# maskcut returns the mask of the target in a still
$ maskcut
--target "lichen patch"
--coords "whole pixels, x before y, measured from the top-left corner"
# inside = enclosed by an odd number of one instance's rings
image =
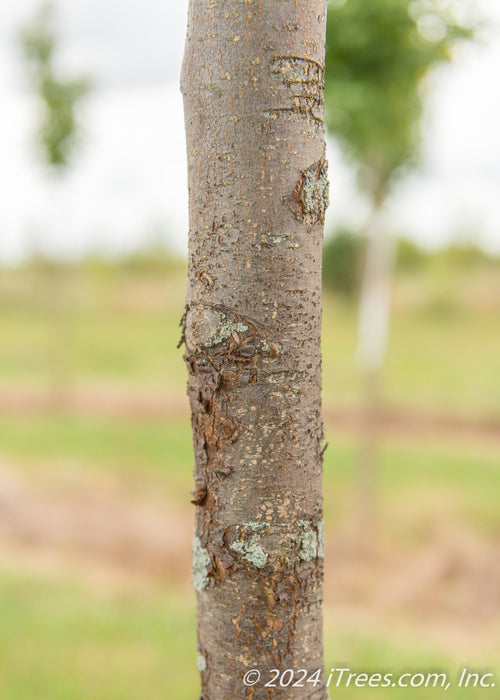
[[[198,652],[197,658],[197,662],[196,660],[198,670],[202,673],[206,671],[207,667],[207,663],[206,658],[203,654],[199,653]]]
[[[211,564],[210,556],[207,549],[202,544],[198,537],[194,535],[193,542],[193,556],[192,569],[193,585],[196,591],[200,593],[206,588],[209,582],[208,569]]]
[[[258,241],[253,246],[258,250],[267,249],[272,248],[290,239],[292,237],[288,234],[284,233],[262,232],[264,233],[261,233]]]
[[[301,172],[300,177],[294,192],[292,198],[297,208],[297,214],[299,218],[310,223],[323,223],[326,210],[329,204],[329,194],[328,163],[326,159],[322,158],[307,169]]]
[[[234,333],[243,333],[248,330],[248,326],[241,322],[236,322],[225,319],[221,313],[221,322],[211,338],[202,345],[207,348],[212,347],[223,342],[231,337]]]
[[[312,523],[304,520],[298,522],[302,530],[300,537],[300,542],[299,557],[304,561],[311,561],[318,557],[319,544],[318,541],[318,535],[313,528]]]
[[[264,567],[268,559],[268,555],[262,548],[260,544],[260,534],[255,533],[244,539],[234,541],[230,546],[231,549],[241,555],[243,559],[244,559],[259,569]],[[251,523],[246,526],[250,528],[259,527],[258,523]]]

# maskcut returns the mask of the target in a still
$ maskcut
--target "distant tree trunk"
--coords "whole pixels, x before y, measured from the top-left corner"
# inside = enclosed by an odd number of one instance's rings
[[[377,440],[381,407],[380,396],[380,375],[386,357],[390,318],[390,294],[394,253],[394,240],[386,233],[387,223],[380,207],[375,209],[371,223],[369,227],[365,266],[360,297],[359,322],[359,335],[357,358],[362,378],[362,407],[358,480],[357,544],[361,550],[369,551],[373,543],[376,526]]]
[[[324,57],[326,0],[190,0],[187,38],[182,75],[187,141],[190,202],[190,230],[188,286],[183,329],[193,426],[196,521],[193,549],[193,577],[198,609],[198,656],[203,700],[234,700],[238,698],[326,698],[322,649],[322,572],[323,568],[321,371],[320,345],[322,232],[328,192],[323,119]],[[321,679],[294,687],[263,687],[273,677],[272,668],[314,671],[321,668]],[[263,680],[248,688],[242,682],[246,670],[259,669]]]

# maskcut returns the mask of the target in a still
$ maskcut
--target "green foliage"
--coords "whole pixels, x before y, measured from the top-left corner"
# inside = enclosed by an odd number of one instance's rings
[[[180,268],[184,271],[185,263],[178,258],[162,244],[154,242],[138,250],[130,253],[115,262],[116,267],[125,272],[141,274],[142,273],[154,275],[154,274],[163,275],[168,274]]]
[[[361,187],[370,197],[374,206],[379,206],[384,200],[394,179],[404,167],[416,164],[420,142],[418,127],[423,108],[421,87],[423,79],[437,64],[451,60],[453,46],[459,39],[471,39],[474,31],[454,20],[452,3],[438,0],[337,0],[328,6],[325,100],[328,130],[337,137],[351,159],[357,164]]]
[[[64,274],[72,274],[78,276],[79,272],[97,273],[106,272],[117,275],[125,274],[131,277],[152,276],[162,277],[185,272],[186,263],[184,259],[172,252],[165,246],[158,243],[153,243],[120,256],[114,256],[93,252],[88,254],[77,261],[56,258],[39,251],[32,253],[21,266],[34,275],[49,277]]]
[[[356,294],[359,285],[363,254],[364,246],[364,240],[359,236],[347,230],[339,230],[325,242],[323,253],[323,286],[347,297],[352,297]]]
[[[431,258],[431,255],[413,242],[405,238],[400,238],[397,240],[396,259],[396,269],[398,270],[410,272],[420,270],[428,264]]]
[[[470,243],[462,244],[455,243],[439,252],[437,256],[438,260],[456,269],[465,268],[469,269],[475,266],[481,266],[485,265],[497,266],[500,262],[500,258],[488,255],[488,254],[475,245]]]
[[[21,43],[24,57],[29,69],[30,83],[40,99],[42,107],[41,116],[38,132],[38,138],[45,162],[56,168],[62,168],[68,165],[73,151],[78,142],[79,130],[76,114],[77,105],[90,89],[87,79],[80,78],[71,80],[58,78],[54,68],[54,55],[57,43],[54,25],[54,6],[50,3],[44,3],[39,9],[35,17],[21,32]]]

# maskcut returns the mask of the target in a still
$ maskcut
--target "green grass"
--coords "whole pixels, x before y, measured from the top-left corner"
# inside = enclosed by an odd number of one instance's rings
[[[411,404],[429,410],[443,409],[466,415],[500,415],[500,337],[498,333],[498,316],[492,314],[472,316],[467,314],[442,320],[429,318],[425,315],[413,314],[408,316],[396,315],[393,322],[387,366],[384,372],[384,394],[390,402],[398,405]]]
[[[183,391],[186,381],[182,354],[176,347],[180,336],[179,321],[183,307],[179,307],[179,314],[162,317],[160,313],[149,312],[130,314],[123,311],[109,312],[97,309],[90,312],[81,311],[73,313],[61,322],[46,314],[29,309],[21,313],[3,314],[0,318],[0,331],[3,339],[0,351],[0,381],[5,383],[40,384],[51,382],[55,355],[58,359],[62,355],[72,381],[78,384],[89,383],[140,385],[151,388],[160,385],[166,389]]]
[[[0,578],[0,659],[1,697],[10,700],[133,700],[140,698],[188,700],[195,698],[199,685],[195,662],[196,644],[194,597],[171,592],[147,594],[143,597],[105,594],[90,590],[72,581],[4,574]]]
[[[194,599],[190,591],[150,589],[142,595],[104,591],[70,579],[30,575],[0,571],[0,698],[7,700],[164,700],[194,700],[198,691],[195,651]],[[70,280],[66,303],[54,304],[54,282],[15,271],[0,277],[0,385],[50,387],[61,360],[72,386],[116,386],[183,394],[186,380],[181,351],[176,350],[184,293],[184,270],[175,267],[166,274],[154,275],[110,269],[79,271]],[[432,272],[397,280],[388,362],[384,372],[383,394],[388,404],[469,415],[500,415],[500,354],[497,311],[491,306],[458,305],[451,295],[462,280],[469,295],[473,283],[449,275],[443,282]],[[0,416],[0,457],[36,479],[49,482],[57,472],[109,474],[156,494],[170,503],[187,504],[192,486],[192,451],[189,418],[117,419],[47,413],[44,415]],[[486,444],[391,439],[382,441],[378,457],[377,504],[380,532],[404,548],[431,540],[439,526],[450,524],[476,533],[486,542],[495,542],[500,530],[500,456]],[[326,667],[343,663],[355,670],[394,671],[442,669],[453,674],[466,663],[424,639],[412,627],[403,633],[394,621],[360,630],[331,619],[326,611]],[[325,401],[355,403],[361,387],[354,359],[356,343],[356,315],[354,307],[326,294],[323,327],[323,353]],[[357,479],[356,467],[358,452],[355,436],[341,434],[327,424],[326,437],[330,444],[325,454],[325,509],[328,531],[343,527],[353,517]],[[348,700],[410,697],[420,700],[440,696],[440,690],[343,688],[331,696]],[[451,689],[445,695],[453,700],[474,700],[492,692]],[[471,661],[485,667],[498,665],[498,659],[476,658]]]
[[[192,487],[192,450],[189,417],[168,420],[159,418],[138,420],[105,419],[48,413],[36,416],[0,417],[0,454],[37,473],[43,477],[44,470],[50,471],[71,469],[71,471],[112,472],[125,480],[136,477],[145,484],[168,485],[170,500],[185,500]]]
[[[392,314],[387,361],[382,373],[381,392],[386,404],[404,407],[415,407],[423,411],[442,411],[465,416],[500,416],[500,338],[497,313],[477,313],[467,312],[442,318],[415,310],[405,310]],[[360,395],[361,384],[355,358],[357,340],[356,311],[354,307],[338,303],[333,297],[325,297],[323,321],[323,379],[324,397],[326,401],[354,403]]]
[[[195,623],[192,593],[152,588],[143,594],[107,592],[71,580],[0,572],[0,660],[1,696],[9,700],[132,700],[137,698],[191,700],[197,696],[198,680],[195,662]],[[186,420],[162,421],[93,420],[52,414],[0,420],[1,454],[43,480],[54,469],[112,471],[126,482],[133,475],[132,483],[150,484],[169,500],[185,502],[191,486],[191,435]],[[485,447],[462,448],[454,445],[417,444],[407,441],[392,441],[381,447],[378,492],[380,530],[405,548],[432,537],[435,523],[458,523],[490,540],[499,532],[500,464],[497,453]],[[474,662],[487,670],[498,661],[489,657],[461,660],[424,640],[406,621],[403,630],[386,617],[378,632],[372,626],[363,631],[338,622],[326,610],[326,667],[345,665],[354,670],[397,673],[442,670],[453,675],[460,666]],[[332,532],[349,520],[356,480],[355,469],[357,449],[354,439],[327,429],[330,446],[325,454],[325,502],[327,530]],[[388,689],[342,688],[331,695],[348,700],[387,698]],[[390,688],[390,698],[412,697],[421,700],[441,696],[439,690]],[[445,695],[453,700],[474,700],[484,695],[479,690],[450,688]]]
[[[102,419],[50,413],[36,416],[1,417],[0,422],[0,454],[39,472],[44,469],[59,469],[111,471],[124,478],[140,476],[144,483],[168,484],[170,499],[184,499],[192,487],[192,455],[191,432],[188,416],[171,419],[149,418],[144,420]],[[446,506],[452,514],[471,523],[475,527],[489,529],[499,526],[498,503],[500,499],[500,457],[495,449],[475,444],[468,446],[401,439],[382,442],[378,457],[378,474],[377,496],[381,512],[391,512],[391,504],[418,519],[418,514],[411,510],[421,508],[420,519],[423,523],[434,514],[437,518]],[[330,444],[325,454],[325,510],[334,523],[345,516],[356,488],[358,451],[356,438],[338,434],[333,427],[326,425],[326,436]]]
[[[184,393],[186,378],[181,351],[176,348],[180,335],[179,322],[184,307],[185,275],[183,267],[176,267],[162,275],[109,269],[105,275],[78,268],[59,288],[50,277],[31,277],[27,271],[2,272],[0,283],[0,385],[50,386],[60,366],[64,366],[70,386],[112,385],[158,389],[177,394]],[[467,274],[438,269],[439,275],[432,266],[429,270],[396,278],[388,358],[383,376],[382,393],[389,404],[452,412],[467,415],[500,415],[500,343],[498,331],[498,309],[493,302],[498,295],[498,285],[487,268]],[[360,395],[360,382],[355,360],[357,337],[356,307],[327,293],[324,298],[323,337],[324,396],[327,401],[354,403]]]
[[[326,630],[325,651],[327,678],[331,669],[347,668],[356,673],[381,674],[392,673],[392,682],[396,682],[396,687],[362,687],[356,688],[353,682],[347,687],[342,683],[336,688],[338,673],[333,675],[330,686],[330,697],[345,700],[360,700],[367,697],[376,700],[390,698],[397,700],[410,697],[419,700],[426,700],[445,697],[454,700],[473,700],[483,697],[487,689],[459,688],[458,683],[462,668],[472,661],[461,664],[461,660],[445,654],[437,648],[422,643],[415,639],[398,637],[390,628],[380,630],[380,634],[366,632],[357,634],[341,629],[333,633]],[[397,687],[398,678],[405,673],[417,674],[446,673],[451,687],[446,691],[439,687],[405,688]],[[498,671],[498,663],[495,658],[476,659],[477,669],[482,669],[483,673]],[[401,682],[410,683],[407,678]],[[489,689],[490,694],[495,690]]]
[[[491,535],[499,532],[500,526],[498,503],[500,499],[500,457],[497,450],[477,445],[465,446],[391,439],[382,441],[377,457],[376,501],[381,527],[388,532],[397,530],[405,537],[425,537],[428,529],[434,523],[447,520],[459,522],[474,530]],[[324,467],[324,495],[327,524],[338,527],[350,519],[357,488],[359,451],[355,439],[337,434],[327,426],[326,436],[330,444],[325,454]]]
[[[69,579],[40,578],[3,572],[0,576],[0,673],[3,699],[11,700],[136,700],[141,697],[150,700],[194,700],[199,688],[196,654],[194,595],[152,590],[144,594],[113,594],[93,589]],[[408,672],[446,672],[452,680],[465,663],[409,636],[401,637],[391,628],[382,628],[379,633],[349,631],[341,625],[334,627],[327,624],[325,646],[326,669],[345,667],[357,672],[402,674]],[[331,697],[352,700],[363,697],[399,699],[410,696],[419,700],[442,697],[445,691],[432,689],[368,688],[342,687],[331,691]],[[468,700],[483,697],[486,690],[460,689],[452,686],[446,693],[447,698]],[[466,660],[487,671],[498,668],[497,660],[488,657]]]

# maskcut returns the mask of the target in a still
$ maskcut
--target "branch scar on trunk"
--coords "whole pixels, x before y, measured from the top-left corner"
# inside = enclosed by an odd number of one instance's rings
[[[322,158],[314,163],[305,170],[301,171],[298,181],[291,198],[285,198],[283,201],[287,203],[294,214],[294,217],[312,224],[323,224],[326,210],[329,204],[329,194],[328,163],[326,158]]]

